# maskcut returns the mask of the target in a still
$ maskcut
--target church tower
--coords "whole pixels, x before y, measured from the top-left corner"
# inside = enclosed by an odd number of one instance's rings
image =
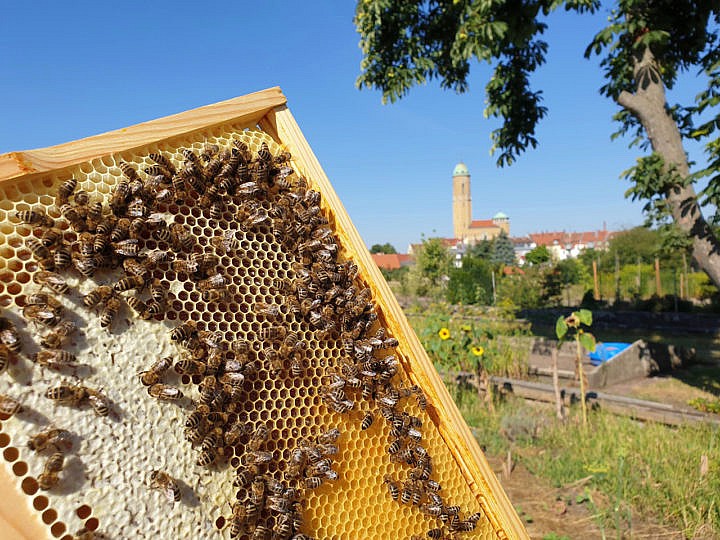
[[[453,215],[454,235],[455,239],[464,240],[471,223],[472,209],[470,187],[470,173],[464,163],[458,163],[453,170]]]

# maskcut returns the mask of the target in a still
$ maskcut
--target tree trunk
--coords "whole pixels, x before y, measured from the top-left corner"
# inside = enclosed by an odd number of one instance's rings
[[[662,157],[668,170],[673,169],[680,179],[685,180],[689,175],[689,166],[677,124],[668,112],[664,86],[660,77],[654,57],[649,48],[645,48],[642,55],[637,57],[634,66],[634,74],[637,87],[635,93],[624,91],[618,96],[618,103],[637,117],[646,131],[653,150]],[[692,254],[697,263],[707,274],[716,286],[720,287],[720,244],[702,215],[694,188],[691,183],[674,185],[664,193],[676,225],[689,236],[692,242]]]

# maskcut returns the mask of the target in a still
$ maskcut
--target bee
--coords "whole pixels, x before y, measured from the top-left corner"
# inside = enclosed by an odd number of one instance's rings
[[[45,214],[44,210],[40,208],[34,208],[36,209],[18,211],[14,214],[18,219],[24,223],[32,225],[37,225],[43,227],[50,228],[54,227],[55,224],[53,219]]]
[[[151,386],[158,383],[163,375],[172,365],[173,357],[163,357],[152,365],[149,370],[141,372],[138,375],[142,384],[145,386]]]
[[[52,254],[53,258],[54,265],[56,269],[62,269],[67,268],[71,264],[72,258],[72,254],[69,246],[65,244],[60,244],[62,245],[57,246]]]
[[[0,414],[10,417],[22,410],[22,406],[20,402],[16,399],[12,397],[2,394],[0,394]]]
[[[368,412],[369,413],[366,413],[362,420],[361,425],[361,430],[366,430],[370,428],[374,421],[374,416],[372,413]]]
[[[180,399],[183,397],[183,393],[176,387],[169,385],[160,383],[156,383],[150,386],[149,386],[147,391],[149,395],[161,401],[175,401]]]
[[[247,513],[244,505],[239,502],[235,502],[232,506],[232,515],[230,521],[230,537],[235,538],[243,534],[246,530]]]
[[[65,404],[75,406],[79,405],[88,395],[88,389],[81,385],[74,385],[63,383],[55,387],[48,388],[45,393],[45,397],[61,404]]]
[[[175,259],[172,264],[172,269],[176,272],[180,273],[195,274],[199,271],[199,266],[196,262],[189,259]]]
[[[85,231],[87,228],[85,221],[78,211],[76,207],[70,204],[64,204],[60,207],[60,211],[63,217],[67,220],[74,231],[79,233]]]
[[[321,486],[323,482],[323,478],[316,476],[311,476],[303,479],[303,483],[305,488],[310,489],[315,489]]]
[[[157,153],[151,153],[147,156],[153,161],[168,171],[169,175],[171,176],[177,173],[175,166],[172,163],[167,157],[161,154]]]
[[[52,448],[58,452],[69,452],[73,445],[71,433],[67,430],[55,428],[50,428],[30,437],[26,446],[31,450],[37,452],[42,452],[48,448]]]
[[[69,290],[69,286],[62,276],[53,272],[47,271],[39,271],[33,274],[33,282],[44,287],[46,286],[54,292],[58,294],[66,294]]]
[[[47,349],[57,349],[61,348],[67,337],[73,334],[78,329],[73,321],[61,321],[53,330],[41,339],[40,344]]]
[[[186,341],[195,336],[197,333],[196,323],[193,321],[188,321],[183,323],[171,330],[170,335],[171,340],[176,341]]]
[[[38,484],[41,490],[48,490],[55,486],[59,481],[59,477],[58,473],[62,470],[64,463],[64,455],[60,452],[56,452],[49,457],[45,464],[43,472],[38,477]]]
[[[108,285],[102,285],[94,288],[91,292],[84,296],[83,301],[84,305],[89,308],[95,307],[97,305],[106,301],[115,294],[113,287]]]
[[[218,457],[217,451],[213,447],[208,449],[202,449],[196,461],[196,465],[206,467],[212,465]]]
[[[260,336],[262,340],[272,341],[276,342],[284,340],[287,334],[287,329],[282,326],[269,326],[261,329]]]
[[[201,374],[205,373],[206,365],[202,362],[197,361],[190,359],[182,359],[176,363],[174,367],[175,371],[179,374],[185,374],[190,375]]]
[[[389,475],[385,475],[383,481],[387,486],[388,490],[393,500],[398,500],[400,496],[400,490],[399,486]]]
[[[103,394],[100,391],[88,389],[87,392],[87,398],[96,415],[102,417],[108,416],[109,412],[110,404],[109,399]]]
[[[178,223],[174,223],[169,227],[170,241],[175,250],[183,250],[191,252],[195,243],[194,238],[184,225]]]
[[[149,271],[148,267],[144,264],[136,259],[128,258],[123,261],[123,268],[128,275],[133,276],[139,276],[145,279],[148,275]]]
[[[19,352],[22,347],[22,342],[15,326],[10,320],[4,317],[0,317],[0,346],[4,346],[8,350],[14,352]]]
[[[273,458],[273,453],[265,451],[257,450],[247,452],[243,456],[243,464],[248,465],[263,465],[269,463]]]
[[[150,318],[148,311],[148,305],[139,298],[135,296],[130,296],[125,298],[126,302],[130,307],[140,318],[145,320]]]
[[[418,405],[421,410],[425,410],[427,406],[427,399],[422,389],[418,385],[414,385],[410,387],[410,391],[415,394],[416,400]]]
[[[119,296],[113,295],[106,301],[100,315],[100,326],[103,328],[107,328],[112,322],[114,318],[117,314],[121,306],[121,300]]]
[[[169,502],[179,502],[181,498],[181,491],[179,486],[175,480],[171,476],[164,472],[159,470],[153,470],[150,475],[150,480],[149,484],[151,489],[155,489],[161,491],[167,498]]]
[[[251,537],[251,540],[268,540],[271,531],[264,525],[257,525]]]
[[[252,434],[248,443],[248,446],[251,450],[256,451],[269,439],[269,430],[265,424],[259,424]]]
[[[52,369],[61,369],[64,367],[77,367],[75,355],[67,351],[60,349],[42,349],[31,356],[32,361],[42,366]]]
[[[74,533],[71,540],[95,540],[98,538],[93,530],[90,530],[85,527],[82,527]]]
[[[121,292],[128,291],[132,289],[141,289],[145,286],[146,282],[145,277],[137,275],[133,275],[122,278],[112,286],[115,292]]]
[[[239,246],[239,242],[236,237],[234,230],[226,230],[222,236],[216,236],[211,239],[211,243],[218,253],[223,254],[236,250]]]
[[[89,231],[95,232],[98,228],[102,221],[103,217],[103,207],[102,202],[96,201],[89,206],[87,211],[86,224]],[[77,196],[76,199],[77,202]]]
[[[128,238],[131,225],[131,220],[127,218],[120,218],[115,222],[114,226],[110,232],[110,241],[114,243],[123,241]]]
[[[47,305],[31,305],[33,304],[24,306],[22,312],[24,317],[27,321],[41,324],[50,327],[54,327],[60,320],[58,313],[53,309]]]
[[[199,281],[197,285],[200,291],[206,291],[212,289],[219,289],[225,287],[227,283],[226,278],[222,274],[218,273],[210,277]]]
[[[269,319],[274,319],[278,318],[281,314],[280,307],[275,304],[269,304],[262,302],[257,302],[255,305],[255,314],[265,317]]]
[[[224,300],[228,295],[227,289],[222,288],[216,288],[202,291],[202,300],[208,303],[214,302],[218,302]]]
[[[55,202],[55,204],[58,208],[64,204],[68,203],[69,198],[73,193],[77,185],[77,180],[74,178],[70,178],[61,184],[57,191]]]
[[[287,513],[281,513],[276,519],[275,527],[273,527],[273,531],[278,538],[289,538],[293,531],[293,519],[291,515]]]
[[[126,239],[111,243],[114,253],[121,256],[130,257],[134,257],[138,255],[140,249],[139,240],[130,238],[132,239]]]

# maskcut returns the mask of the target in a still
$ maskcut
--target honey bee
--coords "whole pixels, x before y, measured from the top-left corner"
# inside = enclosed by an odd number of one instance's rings
[[[108,398],[103,394],[100,391],[88,389],[87,392],[87,398],[96,415],[102,417],[108,416],[110,407],[110,403]]]
[[[289,538],[293,531],[293,517],[288,513],[281,513],[276,519],[274,527],[273,526],[274,537],[281,538]]]
[[[27,321],[45,325],[43,326],[54,327],[60,320],[59,313],[47,305],[31,305],[33,304],[24,306],[22,312],[24,317]]]
[[[56,195],[55,204],[58,208],[64,204],[68,203],[69,198],[73,193],[77,185],[77,180],[74,178],[70,178],[61,184],[58,190]]]
[[[55,225],[54,221],[51,217],[47,216],[42,208],[33,208],[35,209],[18,211],[14,214],[18,219],[24,223],[32,225],[37,225],[42,227],[51,228]]]
[[[230,537],[235,538],[246,532],[247,513],[244,505],[237,501],[232,506],[232,515],[230,519]]]
[[[143,278],[146,278],[149,272],[148,267],[144,264],[136,259],[128,258],[123,261],[123,268],[128,275],[135,276],[139,276]]]
[[[16,399],[12,397],[2,394],[0,394],[0,414],[7,416],[12,416],[22,410],[22,406],[20,402]]]
[[[198,263],[192,260],[188,259],[177,259],[172,262],[172,267],[174,271],[180,273],[195,274],[199,271],[199,267]]]
[[[103,207],[102,202],[96,201],[89,206],[87,211],[86,224],[89,231],[95,232],[98,228],[102,221],[103,217]]]
[[[103,308],[100,315],[100,327],[106,328],[111,325],[114,318],[117,314],[121,306],[121,300],[119,296],[114,295],[107,299]]]
[[[148,308],[147,304],[137,297],[133,296],[125,297],[127,303],[134,312],[142,319],[149,319]]]
[[[46,462],[42,473],[37,478],[40,489],[44,490],[48,490],[54,487],[59,481],[59,473],[62,469],[64,464],[64,455],[60,452],[56,452],[51,455]]]
[[[69,452],[73,445],[71,433],[67,430],[55,428],[49,428],[30,437],[27,444],[29,449],[36,452],[41,452],[49,448],[51,448],[58,452]]]
[[[113,287],[108,285],[102,285],[95,288],[83,298],[83,302],[86,307],[91,308],[106,301],[115,294]]]
[[[261,329],[260,335],[261,339],[269,341],[278,342],[284,340],[287,334],[287,329],[282,326],[269,326]]]
[[[183,250],[189,252],[191,252],[195,244],[194,238],[184,225],[177,223],[172,223],[169,228],[171,246],[176,250]]]
[[[279,318],[281,314],[280,307],[275,304],[267,304],[263,302],[257,302],[255,305],[255,313],[269,319],[274,319]]]
[[[253,532],[252,537],[251,535],[251,540],[268,540],[271,531],[264,525],[257,525]]]
[[[218,289],[222,288],[226,286],[227,282],[226,278],[222,274],[218,273],[210,277],[199,281],[197,285],[200,291],[205,291],[213,289]]]
[[[114,243],[123,241],[128,238],[131,224],[131,220],[127,218],[120,218],[115,222],[114,226],[110,232],[110,241]]]
[[[60,349],[42,349],[30,357],[32,361],[42,366],[52,369],[61,369],[65,367],[77,367],[75,355],[67,351]]]
[[[74,231],[79,233],[86,230],[87,226],[85,221],[78,211],[76,207],[70,204],[64,204],[60,207],[60,211],[63,217],[67,220]]]
[[[5,346],[9,351],[18,352],[22,349],[22,342],[13,322],[4,317],[0,317],[0,345]]]
[[[88,395],[88,389],[81,385],[73,385],[65,383],[47,389],[45,393],[45,397],[54,401],[57,403],[75,406],[79,405]]]
[[[171,476],[164,472],[159,470],[153,470],[150,475],[150,480],[149,484],[151,489],[155,489],[160,491],[165,495],[169,502],[179,502],[181,498],[181,491],[179,486],[175,480]]]
[[[0,344],[0,372],[3,372],[8,366],[10,359],[10,352],[6,345]]]
[[[61,348],[67,337],[73,334],[78,329],[73,321],[61,321],[53,330],[41,339],[40,344],[47,349],[57,349]]]
[[[316,489],[321,486],[323,482],[323,478],[318,476],[310,476],[303,479],[303,483],[305,488],[310,489]]]
[[[87,527],[82,527],[74,533],[71,540],[96,540],[97,537],[94,531],[86,528]]]
[[[130,238],[111,243],[114,253],[121,256],[130,257],[135,257],[139,254],[140,248],[139,241],[136,239]]]
[[[115,292],[121,292],[128,291],[132,289],[141,289],[145,286],[146,282],[145,277],[137,275],[133,275],[122,278],[112,286]]]
[[[366,430],[370,428],[374,421],[374,416],[372,413],[368,412],[369,413],[366,413],[362,420],[361,425],[361,430]]]
[[[243,464],[248,465],[250,464],[255,465],[263,465],[269,463],[273,458],[273,453],[265,451],[256,450],[254,451],[250,451],[245,453],[242,458]]]
[[[149,370],[141,372],[138,375],[142,384],[145,386],[151,386],[158,383],[163,375],[172,365],[173,357],[163,357],[152,365]]]
[[[186,341],[195,336],[197,333],[196,323],[193,321],[188,321],[183,323],[171,330],[170,335],[171,340],[176,341]]]
[[[148,394],[161,401],[175,401],[183,398],[183,393],[176,387],[169,385],[160,383],[156,383],[148,387]]]
[[[44,287],[46,286],[54,292],[58,294],[66,294],[69,290],[69,286],[62,276],[53,272],[47,271],[39,271],[33,274],[33,282]]]
[[[239,246],[239,242],[235,235],[236,231],[232,230],[226,230],[222,236],[216,236],[211,239],[211,243],[218,253],[223,254],[236,250]]]
[[[72,258],[72,254],[69,246],[65,244],[61,244],[56,247],[53,253],[54,264],[56,269],[62,269],[67,268],[71,264]]]
[[[215,302],[219,302],[227,298],[228,294],[227,289],[221,288],[211,289],[202,291],[202,298],[204,302],[210,303]]]
[[[202,362],[190,359],[182,359],[176,363],[174,369],[179,374],[185,374],[190,375],[201,374],[205,373],[206,365]]]
[[[172,163],[167,157],[161,154],[157,153],[151,153],[147,156],[153,161],[168,171],[170,177],[171,176],[177,173],[175,166]]]

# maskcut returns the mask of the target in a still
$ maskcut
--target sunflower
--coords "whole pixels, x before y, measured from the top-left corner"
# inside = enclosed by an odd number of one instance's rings
[[[475,356],[483,356],[485,351],[483,347],[481,346],[473,346],[471,349],[472,354]]]
[[[442,327],[438,332],[438,334],[441,340],[446,340],[450,338],[450,332],[448,328]]]

